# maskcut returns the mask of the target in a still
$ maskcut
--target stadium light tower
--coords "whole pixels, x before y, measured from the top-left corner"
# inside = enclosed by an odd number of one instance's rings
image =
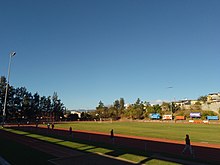
[[[10,73],[11,63],[12,57],[16,55],[16,52],[12,52],[8,55],[10,55],[9,62],[8,70],[7,81],[6,79],[7,82],[5,94],[4,106],[3,111],[3,116],[2,127],[4,125],[6,114],[6,109],[7,101],[8,91],[9,85]]]

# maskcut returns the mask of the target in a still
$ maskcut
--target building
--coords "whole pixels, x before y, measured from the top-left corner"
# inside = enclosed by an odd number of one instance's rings
[[[81,112],[76,111],[74,110],[70,110],[70,114],[77,114],[80,119],[81,117]]]
[[[220,93],[212,93],[208,95],[207,98],[207,102],[210,103],[216,102],[220,102]]]
[[[198,103],[199,102],[201,106],[201,110],[209,110],[219,113],[220,107],[220,93],[210,93],[212,94],[208,94],[207,99],[207,101],[206,102],[195,100],[182,100],[175,102],[175,104],[180,106],[182,110],[183,109],[191,109],[191,105],[192,106]]]

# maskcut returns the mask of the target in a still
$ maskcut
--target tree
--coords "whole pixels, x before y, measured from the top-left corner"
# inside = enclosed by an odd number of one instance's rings
[[[162,110],[160,105],[158,104],[154,105],[153,104],[154,113],[161,113],[161,109]]]
[[[2,84],[6,85],[6,83],[7,81],[5,76],[1,76],[0,79],[0,84]]]
[[[140,107],[135,107],[132,112],[133,114],[133,118],[136,119],[143,119],[143,109]]]
[[[96,114],[98,115],[96,115],[98,119],[105,118],[109,117],[108,110],[108,109],[104,104],[102,101],[100,101],[98,107],[96,107]]]
[[[41,114],[42,112],[41,116],[45,116],[46,114],[47,109],[46,106],[46,98],[47,97],[44,96],[40,97],[40,104],[39,108],[41,109]]]
[[[125,109],[124,114],[125,117],[133,119],[133,107],[134,106],[130,105]]]
[[[70,114],[69,116],[68,114],[68,119],[71,121],[77,121],[79,118],[78,114]]]
[[[131,105],[124,110],[124,116],[132,119],[142,119],[144,117],[145,107],[142,101],[138,98],[136,102],[132,105]]]
[[[98,107],[96,107],[96,109],[101,108],[105,107],[104,106],[104,104],[100,99]]]
[[[141,102],[140,98],[138,98],[135,104],[138,105],[142,104],[141,103]]]
[[[114,104],[114,108],[118,110],[120,109],[120,104],[119,100],[115,100]]]
[[[14,100],[15,111],[16,111],[18,116],[16,116],[20,119],[25,117],[26,118],[27,118],[26,113],[26,109],[28,108],[29,104],[27,102],[27,98],[24,97],[28,95],[28,92],[26,88],[24,87],[19,87],[21,88],[17,88],[15,89]]]
[[[118,114],[119,112],[118,116],[119,114],[119,118],[124,112],[125,106],[125,103],[124,98],[120,98],[119,103],[120,107],[119,110]]]
[[[202,117],[201,115],[202,119],[206,119],[207,116],[218,116],[218,114],[216,112],[212,111],[202,111]]]
[[[33,98],[32,94],[27,92],[27,93],[24,97],[22,103],[22,110],[24,118],[29,120],[33,120],[34,116],[33,110],[32,106],[33,106],[32,102]]]
[[[114,106],[114,118],[118,118],[119,117],[120,105],[120,101],[119,100],[115,100],[114,104],[113,108]]]
[[[52,109],[51,108],[52,112],[53,118],[55,118],[55,120],[59,120],[60,117],[63,117],[63,112],[64,108],[63,104],[62,104],[60,99],[58,99],[58,96],[56,92],[55,91],[52,97],[52,105],[51,103]]]
[[[91,114],[86,112],[82,112],[81,115],[81,120],[85,121],[92,120],[92,115]]]
[[[200,102],[201,100],[203,103],[207,102],[207,96],[201,96],[196,100]]]
[[[173,101],[170,106],[170,112],[172,109],[172,113],[174,113],[179,110],[181,109],[179,105],[176,105]]]
[[[53,105],[51,101],[51,96],[45,97],[47,96],[42,96],[42,97],[37,93],[36,92],[33,96],[31,92],[29,92],[25,87],[21,87],[15,88],[14,87],[9,85],[6,109],[6,120],[11,121],[16,120],[20,120],[23,118],[27,120],[36,120],[36,117],[40,118],[41,117],[47,115],[48,115],[48,117],[51,112],[57,112],[55,113],[58,117],[64,115],[63,114],[64,109],[65,111],[65,107],[61,101],[58,97],[57,93],[54,93],[53,98],[52,96]],[[1,75],[0,80],[0,116],[2,116],[3,111],[2,113],[5,98],[5,94],[6,86],[7,82],[5,77]]]
[[[120,103],[120,109],[122,112],[125,108],[125,103],[124,98],[120,98],[119,105]]]
[[[149,106],[147,109],[147,114],[154,113],[161,113],[162,109],[160,105],[159,104],[155,104],[157,105]]]
[[[33,108],[32,106],[34,115],[35,118],[39,118],[41,116],[40,105],[40,97],[38,93],[36,92],[33,96],[33,101],[32,99]]]
[[[114,106],[112,106],[108,108],[108,116],[113,119],[117,119],[118,117],[118,109]]]
[[[6,120],[10,119],[10,118],[14,117],[13,112],[13,87],[9,85],[8,86],[8,92],[6,102],[6,107],[5,111],[6,115]],[[4,98],[5,100],[5,97]]]

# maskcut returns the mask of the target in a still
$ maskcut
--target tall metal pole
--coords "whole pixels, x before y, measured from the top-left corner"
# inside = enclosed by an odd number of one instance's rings
[[[5,94],[4,106],[3,111],[3,120],[2,127],[4,125],[6,114],[7,99],[8,93],[9,83],[10,75],[11,61],[12,57],[15,56],[16,52],[11,52],[13,53],[10,53],[9,63],[8,70],[7,81],[6,79],[7,82]]]
[[[172,116],[171,120],[173,120],[173,116],[172,107],[172,99],[171,101],[171,118]]]
[[[172,98],[170,104],[171,116],[171,120],[173,120],[173,116],[172,107]],[[171,89],[174,87],[171,86],[167,88]]]

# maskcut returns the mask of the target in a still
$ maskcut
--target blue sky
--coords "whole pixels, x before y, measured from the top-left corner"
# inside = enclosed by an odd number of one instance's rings
[[[18,52],[12,61],[10,83],[16,87],[24,86],[31,92],[47,96],[57,92],[59,97],[68,109],[94,109],[101,99],[105,105],[111,104],[117,99],[124,98],[126,103],[133,103],[139,98],[144,101],[183,99],[196,99],[200,96],[215,92],[220,92],[220,69],[219,65],[220,57],[220,0],[117,0],[18,0],[1,0],[0,7],[0,75],[7,75],[9,54],[12,50]]]

